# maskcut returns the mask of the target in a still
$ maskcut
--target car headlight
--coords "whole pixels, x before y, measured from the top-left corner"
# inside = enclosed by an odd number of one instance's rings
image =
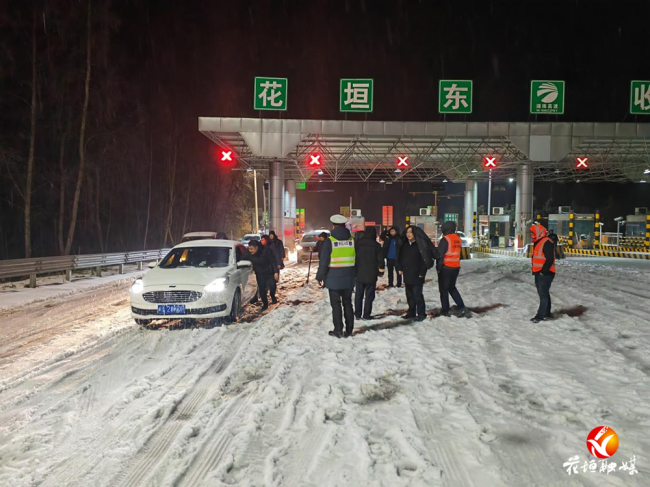
[[[470,237],[467,238],[467,242],[470,246],[473,242],[473,239]]]
[[[228,280],[227,278],[218,278],[213,281],[204,287],[205,291],[211,293],[216,292],[220,292],[224,290],[225,290]]]
[[[304,248],[300,245],[297,245],[296,247],[296,251],[297,249],[298,251],[303,249]]]
[[[134,294],[139,294],[143,291],[144,285],[142,280],[140,279],[136,279],[133,283],[130,289],[130,292]]]

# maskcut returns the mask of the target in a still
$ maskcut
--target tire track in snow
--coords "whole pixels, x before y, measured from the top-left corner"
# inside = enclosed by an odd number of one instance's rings
[[[192,419],[205,398],[217,387],[217,383],[221,381],[224,372],[237,354],[243,341],[247,337],[247,333],[239,333],[228,352],[216,359],[208,370],[200,377],[196,383],[180,400],[176,405],[175,409],[163,423],[159,426],[124,470],[112,481],[111,485],[139,486],[152,472],[153,467],[161,461],[182,428],[188,420]]]
[[[182,369],[180,374],[169,381],[169,376],[181,364],[177,363],[168,366],[164,369],[153,372],[154,376],[161,375],[154,384],[163,388],[158,387],[148,390],[146,394],[138,394],[117,411],[108,410],[103,419],[98,422],[95,433],[87,435],[90,439],[88,443],[78,441],[68,456],[51,467],[43,486],[73,485],[86,476],[111,448],[131,431],[138,428],[139,424],[133,424],[132,414],[138,411],[142,401],[154,394],[159,398],[155,403],[157,404],[166,396],[178,389],[184,390],[187,395],[186,385],[194,368]],[[192,345],[189,352],[181,353],[202,353],[208,348],[214,346],[214,340],[222,339],[223,333],[202,341],[197,346]],[[150,374],[144,378],[149,380]],[[211,369],[207,366],[206,371]]]
[[[64,297],[58,299],[62,302],[54,307],[47,307],[47,304],[27,312],[22,308],[11,311],[3,321],[3,325],[7,333],[6,338],[0,346],[0,370],[18,353],[31,348],[46,341],[65,329],[71,328],[78,322],[87,322],[89,319],[99,317],[105,314],[111,315],[115,313],[115,303],[122,302],[127,294],[127,289],[117,289],[117,284],[74,295],[72,299]],[[64,310],[56,309],[56,307],[65,308]],[[53,318],[52,314],[59,314]]]
[[[177,485],[198,486],[205,485],[205,478],[214,468],[218,466],[223,459],[233,439],[229,428],[234,420],[238,418],[240,414],[250,402],[251,398],[249,394],[241,393],[229,401],[219,418],[215,426],[211,428],[215,433],[211,436],[209,442],[202,447],[197,457],[193,460]]]
[[[115,360],[121,359],[121,350],[128,350],[134,328],[128,328],[116,335],[106,335],[104,340],[94,343],[89,347],[76,355],[74,360],[61,360],[53,362],[50,366],[39,370],[36,375],[30,377],[29,391],[24,391],[22,386],[26,379],[22,380],[17,386],[3,392],[5,396],[2,409],[9,412],[0,415],[0,427],[11,425],[18,427],[23,425],[16,421],[24,409],[29,408],[33,417],[40,411],[48,411],[57,407],[79,393],[81,384],[88,379],[90,373],[84,374],[89,368],[93,368],[92,374],[96,375],[105,370],[109,370]],[[140,342],[132,352],[137,353],[139,349],[148,345],[147,339],[153,339],[154,335],[150,335]],[[35,384],[35,380],[41,380],[41,383]],[[54,374],[58,374],[56,378],[50,378]]]

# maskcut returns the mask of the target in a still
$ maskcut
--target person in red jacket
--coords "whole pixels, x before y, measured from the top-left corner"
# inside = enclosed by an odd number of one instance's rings
[[[441,316],[449,316],[450,307],[449,296],[452,297],[457,306],[457,311],[459,316],[465,316],[468,311],[459,292],[456,287],[456,283],[460,270],[460,260],[462,243],[460,238],[456,232],[456,223],[452,221],[446,221],[441,227],[443,235],[438,245],[438,249],[440,257],[437,261],[438,280],[441,303]]]
[[[538,323],[551,317],[551,302],[550,289],[555,276],[555,246],[553,242],[547,235],[547,229],[540,224],[536,223],[530,227],[531,239],[533,243],[532,264],[532,273],[535,278],[535,283],[540,300],[540,304],[536,315],[530,320],[534,323]]]

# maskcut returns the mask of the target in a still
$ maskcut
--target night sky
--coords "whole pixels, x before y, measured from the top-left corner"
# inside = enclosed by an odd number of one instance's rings
[[[161,47],[182,50],[185,62],[211,65],[205,70],[212,75],[200,81],[183,79],[183,72],[194,73],[179,66],[179,94],[201,107],[201,115],[255,117],[260,115],[252,109],[254,76],[289,77],[288,112],[264,114],[269,117],[325,119],[338,119],[339,78],[367,77],[375,80],[375,113],[347,115],[357,119],[435,121],[443,118],[437,112],[437,91],[439,79],[474,79],[474,113],[465,117],[448,115],[448,120],[493,121],[533,121],[528,112],[530,79],[560,79],[566,81],[566,115],[546,118],[555,121],[590,121],[633,122],[635,117],[628,115],[630,79],[649,79],[650,67],[645,60],[650,44],[647,21],[650,16],[650,1],[563,0],[559,1],[357,1],[351,0],[273,1],[160,1],[150,10],[148,23],[167,23],[170,36]],[[135,40],[142,17],[129,17],[129,9],[125,7],[122,29],[125,50]],[[185,91],[186,86],[201,87],[199,91]],[[220,75],[213,76],[215,65]]]

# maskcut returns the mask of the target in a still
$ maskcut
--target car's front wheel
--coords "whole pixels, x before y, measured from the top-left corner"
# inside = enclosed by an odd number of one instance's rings
[[[235,292],[232,304],[230,313],[228,317],[228,322],[233,323],[237,322],[241,315],[241,293],[239,287]]]

